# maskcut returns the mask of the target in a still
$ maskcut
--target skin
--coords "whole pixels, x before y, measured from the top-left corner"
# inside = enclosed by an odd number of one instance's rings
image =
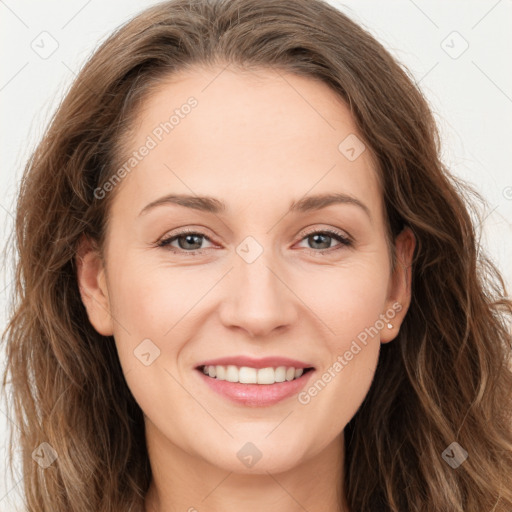
[[[193,95],[199,103],[116,187],[105,247],[105,264],[91,244],[83,238],[77,256],[79,286],[91,323],[102,335],[113,335],[127,383],[145,416],[147,446],[154,476],[145,503],[146,512],[191,511],[348,511],[343,490],[344,428],[356,412],[371,386],[381,345],[395,339],[410,301],[410,265],[415,243],[411,230],[405,229],[395,241],[397,264],[393,273],[387,245],[383,201],[369,147],[352,162],[337,147],[347,136],[358,132],[347,107],[325,83],[269,69],[252,72],[220,68],[198,69],[174,75],[146,100],[139,114],[127,147],[139,149],[153,129]],[[232,355],[285,356],[314,364],[316,374],[311,384],[348,351],[356,338],[396,304],[402,309],[380,330],[307,405],[294,396],[267,408],[237,405],[211,391],[194,368],[203,360]],[[168,203],[139,214],[146,205],[170,193],[213,196],[226,203],[226,211],[215,214]],[[290,203],[311,195],[334,192],[349,194],[368,206],[370,216],[355,204],[334,204],[316,211],[287,213]],[[187,239],[181,238],[181,254],[155,243],[187,227],[206,235],[189,241],[204,252],[187,256]],[[235,250],[247,236],[252,236],[264,250],[254,262],[248,264]],[[148,367],[133,355],[138,345],[148,337],[161,353]],[[236,453],[249,441],[263,454],[251,468],[242,463]],[[315,233],[331,228],[353,238],[353,246],[342,245],[335,238],[307,236],[305,228]],[[171,245],[180,252],[178,238]]]

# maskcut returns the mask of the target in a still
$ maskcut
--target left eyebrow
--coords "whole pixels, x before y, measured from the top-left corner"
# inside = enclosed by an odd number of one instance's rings
[[[289,210],[291,212],[304,212],[321,209],[329,206],[333,204],[348,204],[357,206],[363,210],[372,221],[372,218],[370,210],[363,202],[356,198],[347,194],[341,193],[331,193],[329,194],[322,194],[313,196],[309,196],[291,204]]]
[[[166,204],[174,204],[198,210],[217,214],[226,211],[226,204],[216,198],[208,196],[178,195],[174,194],[170,194],[155,200],[144,207],[139,214],[139,216],[158,206]],[[329,194],[322,194],[303,198],[298,201],[292,201],[289,208],[289,212],[297,212],[301,213],[309,211],[318,210],[329,206],[333,204],[345,204],[359,206],[368,216],[372,220],[371,212],[365,204],[355,197],[342,193],[331,193]]]

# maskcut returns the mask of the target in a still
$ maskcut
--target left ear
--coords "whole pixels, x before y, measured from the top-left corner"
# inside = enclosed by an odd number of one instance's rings
[[[395,267],[392,273],[388,289],[388,296],[386,302],[386,310],[382,313],[386,318],[384,327],[381,331],[381,343],[386,343],[393,340],[397,336],[402,322],[410,305],[411,293],[412,260],[416,243],[415,236],[409,227],[405,227],[395,239],[395,252],[396,258]],[[388,323],[392,326],[390,329]]]

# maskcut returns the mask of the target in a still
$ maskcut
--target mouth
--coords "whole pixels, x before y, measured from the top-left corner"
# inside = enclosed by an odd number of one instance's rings
[[[199,365],[195,370],[201,381],[212,391],[233,403],[248,407],[268,407],[298,394],[306,385],[314,373],[315,367],[296,368],[292,366],[268,367],[263,368],[245,367],[240,367],[233,365]]]

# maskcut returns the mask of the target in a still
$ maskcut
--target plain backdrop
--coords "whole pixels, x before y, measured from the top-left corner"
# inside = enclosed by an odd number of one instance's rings
[[[481,230],[483,247],[503,272],[509,289],[512,283],[511,247],[512,243],[512,141],[512,70],[509,50],[512,46],[512,0],[457,0],[447,1],[405,0],[385,1],[351,0],[344,2],[331,2],[374,34],[413,75],[429,100],[441,130],[443,142],[443,160],[456,175],[472,183],[488,201]],[[0,204],[0,236],[4,247],[13,222],[15,195],[24,164],[43,133],[50,117],[83,64],[103,40],[117,27],[145,8],[158,2],[137,0],[51,0],[43,2],[20,0],[0,0],[0,45],[1,51],[0,104],[2,115],[1,131]],[[20,477],[12,480],[6,474],[0,481],[0,512],[14,510],[22,488]],[[12,276],[11,261],[2,262],[0,281],[0,329],[5,327],[11,290]],[[5,475],[8,424],[17,428],[6,412],[5,404],[0,402],[0,475]],[[0,371],[6,356],[0,352]]]

